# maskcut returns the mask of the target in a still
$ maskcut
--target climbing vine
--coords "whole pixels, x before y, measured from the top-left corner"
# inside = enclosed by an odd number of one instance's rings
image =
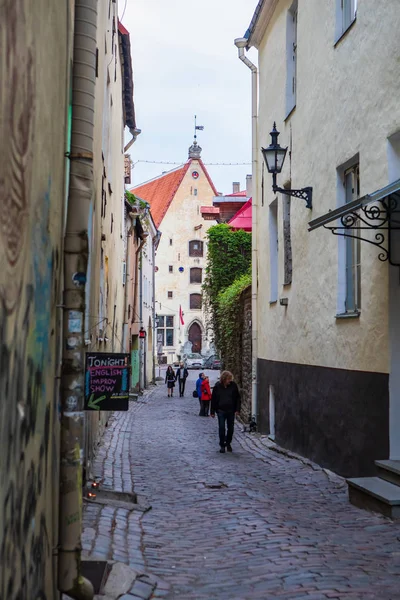
[[[203,296],[207,317],[208,326],[213,332],[215,344],[224,362],[229,343],[240,334],[240,325],[237,320],[225,317],[224,310],[233,315],[235,301],[238,306],[238,300],[242,291],[251,284],[250,270],[251,266],[251,234],[242,230],[234,231],[226,224],[220,224],[210,228],[207,233],[208,239],[207,268],[203,286]]]
[[[237,278],[228,288],[220,292],[217,301],[216,314],[219,330],[218,348],[223,359],[225,368],[237,374],[241,373],[241,358],[243,323],[243,315],[242,306],[240,299],[242,293],[251,286],[251,273],[249,272]]]

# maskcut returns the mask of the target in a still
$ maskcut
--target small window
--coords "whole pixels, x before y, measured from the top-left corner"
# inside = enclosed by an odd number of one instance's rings
[[[168,299],[172,299],[173,297],[173,293],[172,291],[168,291]]]
[[[169,265],[169,273],[173,273],[173,265]]]
[[[295,0],[292,5],[287,14],[286,56],[286,62],[287,66],[286,70],[287,74],[286,89],[286,115],[288,115],[294,108],[296,104],[297,72],[297,31],[298,9],[298,0]]]
[[[194,196],[197,196],[198,195],[198,191],[197,188],[194,188]]]
[[[336,0],[336,23],[335,40],[338,41],[342,35],[346,32],[355,20],[357,12],[357,0]]]
[[[190,309],[195,310],[201,310],[202,306],[202,298],[201,294],[195,293],[194,294],[190,294]]]
[[[200,268],[195,267],[190,269],[190,283],[193,284],[201,284],[202,282],[202,269]]]
[[[172,246],[173,242],[172,238],[170,238],[169,243],[170,246]]]
[[[345,238],[346,244],[346,293],[345,308],[346,312],[357,312],[361,307],[361,243],[360,239],[347,237]],[[347,204],[359,198],[359,191],[360,187],[359,178],[359,166],[358,164],[345,171],[344,176],[345,202]]]
[[[203,257],[203,242],[199,240],[193,240],[189,242],[189,256],[192,257]]]
[[[157,343],[163,346],[170,346],[170,347],[174,345],[174,316],[157,316]]]

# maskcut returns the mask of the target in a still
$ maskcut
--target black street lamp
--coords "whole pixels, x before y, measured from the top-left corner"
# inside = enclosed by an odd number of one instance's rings
[[[306,201],[306,207],[312,209],[312,187],[307,187],[297,190],[281,188],[277,186],[277,174],[281,173],[286,156],[287,148],[282,148],[279,144],[278,139],[279,133],[276,128],[276,123],[274,122],[272,131],[270,132],[271,138],[271,144],[266,148],[261,148],[264,159],[268,172],[273,174],[273,183],[272,188],[274,193],[279,192],[286,195],[297,197]]]

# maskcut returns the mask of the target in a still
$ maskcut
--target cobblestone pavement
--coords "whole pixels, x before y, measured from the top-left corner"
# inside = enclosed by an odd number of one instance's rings
[[[198,417],[198,401],[192,397],[193,381],[188,381],[186,398],[168,398],[164,386],[157,388],[140,402],[133,404],[129,413],[116,413],[106,435],[96,466],[105,488],[130,491],[133,485],[141,503],[151,505],[149,512],[114,510],[93,505],[86,514],[85,542],[88,553],[111,556],[158,578],[161,587],[154,585],[153,596],[184,600],[228,600],[277,599],[286,600],[361,599],[400,600],[400,525],[378,515],[359,510],[348,503],[346,486],[343,480],[306,461],[302,461],[273,450],[266,438],[242,432],[242,426],[236,425],[232,454],[219,454],[216,419]]]

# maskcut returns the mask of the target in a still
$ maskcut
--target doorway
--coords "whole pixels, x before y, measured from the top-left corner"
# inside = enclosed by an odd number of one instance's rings
[[[201,328],[199,324],[195,322],[190,326],[188,334],[188,338],[192,345],[192,352],[201,354],[202,346],[202,332]]]

